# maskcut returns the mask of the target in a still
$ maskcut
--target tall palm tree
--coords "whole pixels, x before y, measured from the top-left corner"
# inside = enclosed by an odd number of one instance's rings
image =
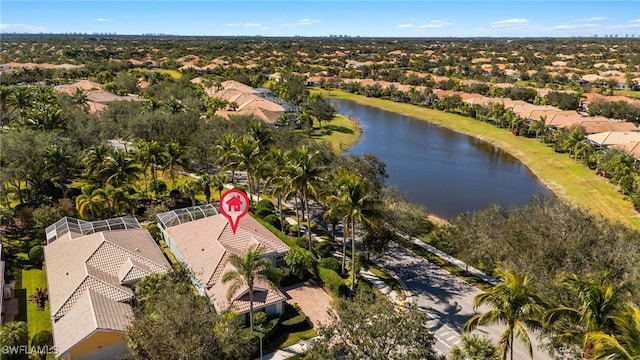
[[[106,205],[107,205],[108,216],[111,217],[115,215],[126,214],[134,214],[137,204],[137,199],[126,191],[123,187],[114,187],[108,184],[103,190]]]
[[[165,147],[157,141],[148,141],[140,140],[136,142],[137,151],[136,155],[144,169],[145,179],[148,167],[151,172],[152,181],[154,184],[157,180],[157,168],[163,166],[167,160],[167,155]]]
[[[629,295],[629,285],[625,283],[615,283],[610,273],[606,272],[590,278],[582,279],[575,275],[569,275],[563,281],[563,285],[579,300],[579,305],[575,308],[564,306],[559,306],[551,309],[544,314],[543,321],[545,326],[552,329],[559,334],[560,338],[568,342],[582,345],[582,358],[591,358],[594,344],[590,341],[589,334],[596,332],[612,333],[615,328],[612,318],[620,311]]]
[[[489,339],[485,337],[480,337],[476,335],[463,335],[460,344],[455,346],[451,349],[450,356],[450,360],[500,360],[496,349]]]
[[[324,175],[326,167],[321,164],[321,155],[320,151],[312,151],[305,145],[288,153],[287,158],[289,165],[289,174],[292,188],[297,190],[304,200],[305,212],[307,216],[308,236],[309,249],[311,252],[311,216],[309,212],[309,198],[318,192],[319,187],[325,180]]]
[[[75,200],[76,208],[80,217],[83,219],[88,219],[95,220],[104,215],[105,207],[107,199],[103,189],[95,189],[89,186],[82,187],[82,194],[78,195]]]
[[[0,85],[0,128],[4,126],[5,124],[9,122],[10,116],[11,115],[9,111],[10,107],[11,98],[13,91],[13,87],[6,86],[4,85]]]
[[[230,283],[227,293],[227,300],[230,302],[234,295],[245,285],[248,289],[250,308],[249,312],[250,320],[250,328],[253,332],[253,291],[256,281],[264,282],[269,286],[275,289],[278,283],[278,277],[277,273],[268,259],[261,257],[265,250],[265,247],[255,246],[250,246],[243,256],[235,254],[230,254],[228,262],[236,268],[225,272],[222,277],[223,284]]]
[[[343,170],[338,173],[336,184],[335,195],[331,195],[327,199],[331,207],[329,211],[336,215],[341,214],[345,220],[345,227],[351,238],[352,266],[352,278],[351,291],[355,289],[356,266],[355,259],[356,248],[355,247],[355,226],[356,222],[370,226],[375,228],[381,217],[379,209],[379,200],[373,196],[368,180],[357,174]],[[347,254],[343,252],[343,259]]]
[[[474,309],[487,303],[492,309],[484,313],[475,315],[468,320],[464,327],[465,331],[470,331],[481,325],[499,323],[504,323],[507,327],[500,337],[498,345],[501,359],[514,359],[513,355],[514,341],[518,338],[528,349],[529,354],[533,359],[533,351],[530,338],[528,334],[527,327],[535,329],[540,326],[540,318],[546,306],[544,302],[535,294],[533,286],[529,277],[510,270],[498,269],[497,274],[502,283],[474,298]]]
[[[232,171],[231,181],[233,185],[235,182],[235,172],[238,167],[238,163],[235,154],[234,150],[236,139],[230,134],[225,134],[220,140],[216,146],[218,158],[217,162],[223,169]]]
[[[278,209],[280,218],[281,229],[280,230],[284,232],[284,221],[282,208],[283,194],[287,192],[291,183],[287,176],[288,165],[284,153],[279,149],[271,149],[264,164],[265,164],[265,169],[268,169],[268,174],[264,177],[266,178],[265,187],[267,188],[271,187],[271,194],[277,194]]]
[[[258,142],[253,140],[245,136],[235,142],[233,150],[233,155],[237,162],[238,168],[245,170],[247,173],[249,196],[249,206],[251,206],[253,193],[253,179],[255,175],[255,171],[262,156]]]
[[[78,163],[76,159],[67,148],[58,144],[52,144],[46,149],[45,158],[45,170],[50,179],[60,191],[60,198],[63,198],[68,185],[78,172]]]
[[[600,332],[587,334],[587,341],[593,344],[593,359],[622,360],[636,360],[640,359],[640,309],[629,303],[616,315],[610,317],[616,328],[615,334],[613,335]]]
[[[105,166],[102,171],[106,178],[106,183],[117,187],[130,184],[134,180],[138,179],[141,169],[138,162],[126,152],[121,150],[115,149],[106,159]]]
[[[104,176],[103,169],[105,168],[106,160],[111,151],[107,146],[103,145],[98,145],[93,147],[86,150],[84,158],[85,170],[85,176],[95,179],[99,183],[100,187],[104,187],[106,179]]]
[[[182,193],[187,195],[190,199],[192,206],[196,206],[196,198],[195,198],[200,192],[202,188],[200,182],[199,184],[199,180],[194,179],[190,179],[186,181],[181,185],[180,189]]]
[[[211,198],[211,188],[213,184],[213,176],[209,174],[204,174],[198,179],[197,183],[200,189],[200,191],[202,191],[205,196],[205,203],[209,205]]]
[[[219,195],[218,199],[221,199],[222,195],[222,191],[224,190],[225,186],[229,181],[227,177],[224,173],[219,173],[212,176],[211,187],[215,188],[218,191]]]
[[[183,169],[187,169],[189,164],[189,159],[185,150],[183,147],[176,143],[169,143],[166,147],[165,167],[169,172],[172,183],[172,189],[175,189],[175,181],[176,175],[178,171]]]

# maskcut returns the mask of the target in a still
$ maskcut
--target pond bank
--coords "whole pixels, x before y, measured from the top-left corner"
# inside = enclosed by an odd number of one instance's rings
[[[564,200],[588,209],[595,214],[601,214],[609,219],[620,222],[636,229],[640,229],[640,219],[630,202],[624,200],[622,196],[608,180],[598,176],[594,172],[583,165],[574,161],[564,154],[555,153],[551,148],[533,139],[515,136],[503,129],[499,129],[490,124],[478,121],[470,118],[407,104],[398,103],[388,100],[372,98],[351,94],[336,90],[327,91],[321,90],[313,90],[327,97],[349,100],[359,103],[410,116],[414,118],[434,123],[488,142],[511,154],[528,167],[555,195]]]

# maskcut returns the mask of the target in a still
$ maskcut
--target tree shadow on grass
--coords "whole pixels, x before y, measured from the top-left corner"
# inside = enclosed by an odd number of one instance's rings
[[[338,132],[346,134],[353,134],[354,132],[353,130],[346,127],[342,126],[328,124],[318,128],[314,128],[313,134],[310,136],[313,138],[320,138],[324,136],[329,136],[333,134],[333,132]]]

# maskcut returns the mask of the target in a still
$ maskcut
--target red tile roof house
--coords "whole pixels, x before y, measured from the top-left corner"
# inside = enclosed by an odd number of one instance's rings
[[[231,254],[243,256],[246,249],[252,246],[265,247],[263,257],[269,259],[275,267],[284,266],[284,255],[290,250],[288,246],[248,214],[240,219],[236,233],[232,231],[229,221],[222,215],[218,214],[217,208],[211,204],[171,211],[157,215],[159,228],[165,241],[177,260],[186,264],[195,274],[197,278],[195,286],[201,294],[208,296],[217,312],[229,309],[245,315],[245,322],[248,318],[249,304],[248,287],[241,287],[227,302],[227,293],[230,283],[223,284],[221,280],[224,273],[234,268],[227,260]],[[282,292],[263,283],[256,283],[254,289],[254,311],[265,311],[267,316],[281,315],[287,298]]]
[[[133,287],[148,274],[171,272],[171,267],[149,232],[142,228],[133,216],[91,222],[65,217],[46,229],[47,244],[44,251],[54,342],[57,352],[56,357],[62,359],[112,359],[127,355],[128,351],[124,335],[133,315],[132,305],[135,298]]]

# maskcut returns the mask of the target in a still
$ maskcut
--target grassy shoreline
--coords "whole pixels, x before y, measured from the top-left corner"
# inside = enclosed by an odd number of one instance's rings
[[[331,146],[334,152],[338,153],[342,153],[346,151],[356,144],[360,139],[362,134],[362,130],[356,121],[341,114],[336,114],[334,118],[331,122],[326,122],[321,126],[316,122],[314,122],[314,127],[310,136],[318,142],[328,142]]]
[[[630,202],[624,200],[622,195],[615,190],[615,186],[609,183],[607,179],[597,176],[593,171],[569,158],[566,154],[555,153],[550,147],[533,139],[515,136],[503,129],[499,129],[489,124],[466,117],[408,104],[394,102],[390,100],[366,97],[335,90],[328,91],[322,90],[312,90],[326,97],[349,100],[410,116],[437,124],[459,132],[467,134],[488,142],[511,154],[523,163],[557,196],[562,199],[590,210],[595,214],[600,214],[607,218],[624,224],[640,231],[640,218]]]

